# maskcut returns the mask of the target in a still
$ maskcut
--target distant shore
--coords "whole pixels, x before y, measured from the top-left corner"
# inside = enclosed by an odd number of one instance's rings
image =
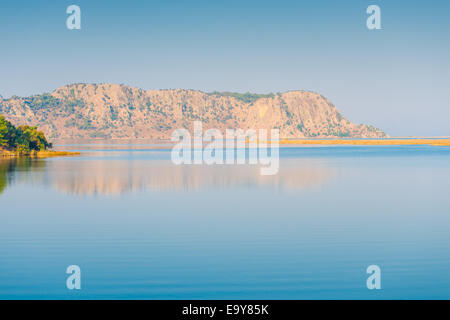
[[[320,139],[304,138],[282,138],[278,141],[280,145],[288,145],[292,146],[299,145],[364,145],[368,146],[387,145],[421,145],[444,146],[450,146],[450,138],[444,137],[394,137],[396,138],[376,139],[340,139],[332,138],[328,139],[324,138]],[[88,146],[91,144],[100,145],[98,144],[113,145],[119,150],[121,145],[124,148],[129,148],[133,145],[141,149],[144,148],[152,149],[157,148],[171,148],[174,143],[169,140],[162,140],[142,138],[133,139],[125,138],[118,138],[114,139],[59,139],[55,141],[59,147],[66,145],[76,145],[80,144]]]
[[[443,146],[450,146],[450,139],[444,139],[422,138],[418,139],[414,138],[405,138],[401,139],[328,139],[330,140],[324,139],[317,140],[311,139],[281,139],[279,144],[286,145],[284,144],[295,145],[370,145],[374,146],[381,145],[420,145]]]

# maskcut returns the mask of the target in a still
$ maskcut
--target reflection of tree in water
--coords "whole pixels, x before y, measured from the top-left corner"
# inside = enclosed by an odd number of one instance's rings
[[[25,173],[30,171],[35,168],[40,169],[45,166],[45,162],[41,160],[37,159],[33,159],[28,157],[19,158],[3,159],[0,160],[0,195],[4,192],[8,185],[10,185],[14,180],[16,176],[16,173]]]
[[[5,190],[7,183],[7,176],[6,171],[7,171],[4,165],[3,166],[3,161],[0,161],[0,194]]]

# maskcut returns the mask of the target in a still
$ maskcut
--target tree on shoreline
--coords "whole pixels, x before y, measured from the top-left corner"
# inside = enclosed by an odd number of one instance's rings
[[[37,127],[23,125],[16,127],[10,122],[0,115],[0,147],[8,150],[15,151],[22,153],[27,153],[33,151],[41,151],[46,150],[52,147],[51,143],[48,142],[43,132],[37,130]]]

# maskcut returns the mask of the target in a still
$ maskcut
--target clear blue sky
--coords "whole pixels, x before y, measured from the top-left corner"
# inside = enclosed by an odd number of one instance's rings
[[[174,88],[265,93],[301,89],[316,91],[328,97],[346,117],[355,122],[372,124],[392,135],[450,135],[450,1],[399,0],[393,1],[380,0],[250,1],[241,0],[177,1],[122,0],[114,1],[93,0],[49,1],[0,0],[0,93],[4,97],[28,95],[51,91],[62,85],[76,82],[95,83],[122,83],[147,89]],[[82,29],[78,31],[66,29],[66,7],[72,4],[80,5],[82,12]],[[369,31],[366,27],[366,9],[371,3],[381,6],[382,30]]]

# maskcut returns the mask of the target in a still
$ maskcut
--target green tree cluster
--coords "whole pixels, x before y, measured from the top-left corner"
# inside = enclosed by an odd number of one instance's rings
[[[46,150],[52,147],[51,143],[48,142],[43,132],[37,130],[37,127],[23,125],[16,127],[7,120],[2,116],[0,114],[0,147],[5,149],[10,150],[16,151],[20,153],[28,153],[32,151],[41,151]]]

